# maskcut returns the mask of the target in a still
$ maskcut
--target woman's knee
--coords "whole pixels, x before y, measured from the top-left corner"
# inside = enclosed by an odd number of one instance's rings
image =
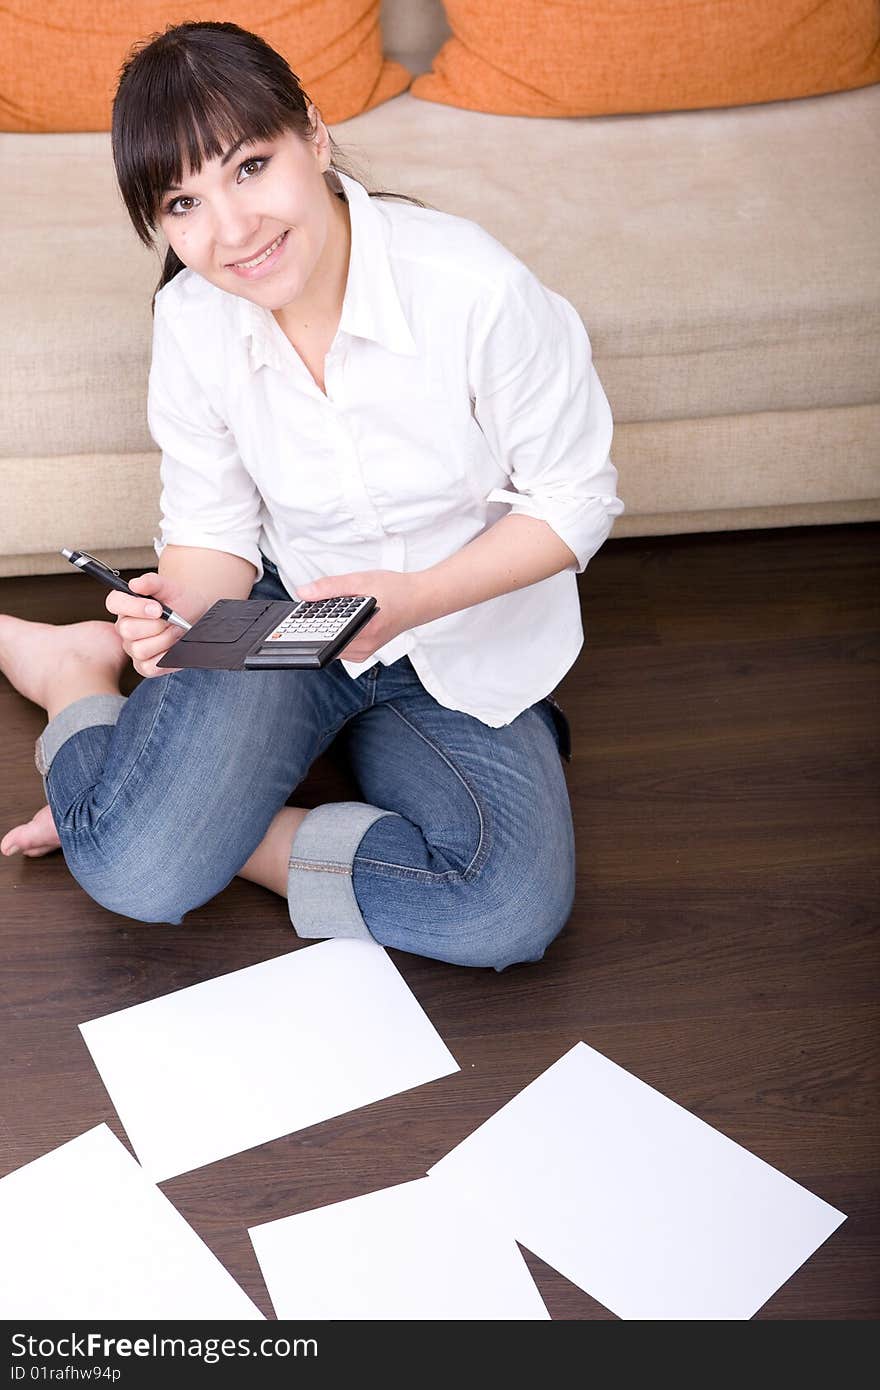
[[[490,859],[483,873],[470,885],[464,901],[466,930],[460,944],[461,963],[489,966],[499,971],[513,964],[536,962],[564,928],[571,914],[575,889],[574,836],[564,833],[561,825],[560,834],[552,843],[530,855],[505,855],[503,861]]]
[[[71,874],[87,894],[107,910],[144,923],[179,924],[185,915],[218,895],[236,875],[262,839],[273,812],[274,802],[251,807],[250,819],[243,823],[242,816],[221,815],[207,798],[199,814],[193,806],[188,813],[166,814],[163,802],[149,806],[147,798],[132,796],[97,815],[79,814],[75,823],[59,826],[63,850]]]
[[[512,884],[507,889],[483,875],[451,885],[446,883],[436,912],[426,901],[420,911],[416,903],[392,926],[388,920],[368,923],[377,941],[452,964],[502,970],[514,964],[540,961],[550,943],[559,935],[570,917],[574,894],[573,865],[570,873],[563,870],[549,883],[531,877],[527,892],[524,883]]]
[[[555,895],[539,904],[522,910],[512,903],[504,914],[493,911],[481,913],[478,903],[464,930],[449,932],[447,943],[451,963],[502,970],[514,964],[533,963],[541,960],[547,948],[563,929],[571,914],[571,901]]]
[[[111,870],[78,872],[74,867],[72,872],[80,886],[97,904],[112,913],[138,922],[154,924],[179,925],[186,913],[202,903],[192,900],[192,894],[184,891],[184,885],[166,880],[148,884],[132,881],[123,870],[117,873]]]
[[[180,924],[186,914],[210,899],[224,886],[214,875],[206,872],[207,865],[195,855],[173,854],[159,844],[152,845],[146,839],[125,846],[110,843],[99,847],[94,841],[64,846],[66,860],[71,873],[82,889],[98,904],[111,912],[138,922],[174,925]]]

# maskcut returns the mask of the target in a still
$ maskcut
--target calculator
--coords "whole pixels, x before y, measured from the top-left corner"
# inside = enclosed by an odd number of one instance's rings
[[[379,609],[375,598],[368,596],[346,596],[315,601],[293,600],[218,600],[157,663],[157,667],[243,670],[264,669],[319,669],[334,659]]]

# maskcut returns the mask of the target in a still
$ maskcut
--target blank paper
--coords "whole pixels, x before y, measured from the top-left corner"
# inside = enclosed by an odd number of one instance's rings
[[[167,1179],[459,1070],[457,1064],[382,947],[359,940],[333,940],[305,948],[81,1025],[81,1032],[140,1162],[154,1182]]]
[[[588,1046],[579,1043],[431,1169],[431,1181],[448,1183],[460,1196],[489,1211],[522,1244],[623,1319],[748,1319],[846,1219],[844,1215]]]
[[[424,1178],[258,1226],[249,1231],[276,1313],[280,1319],[427,1320],[546,1320],[550,1317],[513,1238],[492,1228],[460,1204],[446,1186]]]
[[[258,1320],[264,1316],[106,1126],[101,1125],[0,1180],[0,1317],[7,1320],[162,1319]]]

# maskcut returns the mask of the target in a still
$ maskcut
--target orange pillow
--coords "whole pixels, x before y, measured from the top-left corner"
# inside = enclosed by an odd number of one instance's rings
[[[109,130],[111,105],[121,66],[132,44],[176,23],[194,19],[233,22],[262,36],[285,57],[328,123],[343,121],[396,95],[408,87],[411,75],[397,63],[383,60],[378,0],[238,0],[203,0],[197,4],[178,0],[69,0],[63,5],[36,5],[33,0],[3,0],[0,16],[0,130],[24,132]]]
[[[425,100],[494,113],[558,117],[727,106],[806,96],[863,86],[880,81],[880,7],[875,0],[443,0],[453,36],[443,45],[429,73],[417,78],[411,91]]]

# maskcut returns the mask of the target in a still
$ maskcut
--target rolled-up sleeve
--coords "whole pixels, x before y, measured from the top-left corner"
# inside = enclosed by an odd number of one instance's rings
[[[158,556],[168,544],[212,549],[240,556],[254,565],[259,579],[263,572],[259,545],[262,501],[258,489],[243,464],[231,432],[207,399],[157,302],[148,395],[148,422],[151,435],[161,451],[160,533],[153,542]]]
[[[590,340],[576,311],[564,298],[545,288],[526,267],[512,257],[487,305],[475,315],[470,341],[469,372],[475,418],[511,485],[491,491],[486,500],[508,504],[514,512],[544,520],[575,554],[579,573],[609,536],[615,518],[625,509],[617,494],[617,472],[609,456],[613,428],[610,407],[592,362]]]

